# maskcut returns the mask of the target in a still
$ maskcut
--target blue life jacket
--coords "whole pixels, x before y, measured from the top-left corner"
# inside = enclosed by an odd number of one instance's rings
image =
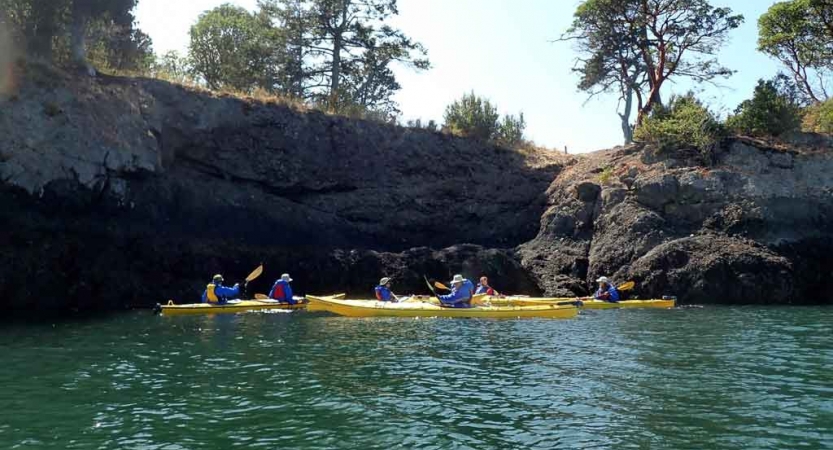
[[[597,291],[594,296],[595,299],[603,299],[602,296],[605,292],[610,293],[609,298],[605,299],[607,301],[612,303],[616,303],[620,301],[620,296],[618,290],[612,285],[608,285],[608,289],[604,291],[601,287]]]
[[[474,296],[475,288],[472,282],[467,279],[464,279],[462,284],[458,287],[455,286],[450,294],[439,296],[439,298],[443,306],[457,308],[470,308],[473,294]]]
[[[375,288],[375,293],[377,301],[387,302],[394,301],[392,291],[385,286],[380,285]]]

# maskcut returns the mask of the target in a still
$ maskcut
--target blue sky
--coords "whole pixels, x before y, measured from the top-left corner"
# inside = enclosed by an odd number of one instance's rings
[[[566,145],[572,153],[592,151],[621,144],[621,133],[615,109],[617,104],[615,96],[601,97],[588,102],[586,95],[576,90],[576,76],[570,72],[576,56],[569,43],[552,43],[569,25],[578,0],[399,0],[400,15],[393,20],[393,24],[427,47],[434,68],[418,73],[404,68],[396,70],[403,88],[397,96],[405,120],[416,118],[441,120],[446,105],[470,90],[491,100],[505,113],[524,112],[528,124],[527,137],[541,145],[561,149]],[[713,5],[728,6],[746,17],[746,23],[731,34],[731,41],[719,55],[721,62],[739,72],[717,88],[708,85],[696,86],[683,82],[667,86],[663,95],[695,89],[715,109],[725,113],[750,96],[758,79],[772,77],[779,69],[778,64],[756,51],[757,19],[775,2],[771,0],[713,0]],[[201,12],[225,2],[220,0],[139,0],[137,14],[140,27],[151,36],[158,54],[172,49],[184,51],[188,43],[188,30]],[[232,0],[234,4],[253,9],[257,0]]]

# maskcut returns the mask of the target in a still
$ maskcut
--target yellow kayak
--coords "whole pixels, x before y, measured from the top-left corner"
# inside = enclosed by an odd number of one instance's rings
[[[432,303],[421,301],[409,301],[397,303],[387,302],[381,302],[374,300],[351,300],[326,297],[307,296],[310,311],[324,311],[343,316],[354,317],[450,317],[485,318],[572,318],[577,315],[578,309],[571,305],[564,306],[550,305],[522,306],[496,306],[465,308],[444,308]]]
[[[607,302],[599,300],[583,300],[582,298],[580,307],[586,309],[609,309],[632,308],[651,308],[664,309],[676,307],[676,299],[625,300],[617,303]],[[510,296],[506,297],[487,297],[482,301],[496,305],[534,306],[539,305],[571,304],[577,302],[581,299],[571,298],[539,298],[515,296]]]
[[[166,305],[157,305],[156,311],[162,314],[167,315],[204,314],[212,314],[235,313],[273,309],[292,310],[306,308],[306,303],[301,303],[294,305],[282,304],[275,300],[236,300],[223,305],[216,305],[204,303],[192,304],[185,304],[177,305],[170,302]]]

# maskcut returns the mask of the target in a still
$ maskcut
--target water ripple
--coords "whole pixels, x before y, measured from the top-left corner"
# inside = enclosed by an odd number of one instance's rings
[[[527,321],[351,319],[300,313],[174,318],[127,315],[103,321],[44,328],[20,327],[0,331],[5,353],[0,378],[6,387],[0,418],[0,448],[147,449],[276,448],[448,449],[563,448],[773,449],[833,447],[833,310],[821,308],[707,308],[693,310],[588,312],[571,321]]]

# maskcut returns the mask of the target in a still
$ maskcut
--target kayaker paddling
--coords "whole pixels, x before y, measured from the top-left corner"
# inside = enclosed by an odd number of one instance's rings
[[[392,279],[388,277],[383,277],[375,288],[375,295],[377,300],[383,302],[401,302],[400,298],[394,294],[391,290],[391,285]]]
[[[297,302],[293,297],[293,292],[290,283],[293,281],[289,274],[284,273],[275,283],[270,291],[269,297],[282,303],[293,305],[297,304]]]
[[[450,294],[438,296],[442,306],[452,308],[472,308],[471,301],[475,291],[475,287],[471,281],[458,274],[454,276],[452,281],[450,282],[452,289]]]
[[[475,294],[483,294],[491,296],[499,295],[489,284],[489,279],[485,276],[480,277],[480,283],[478,284],[476,289]]]
[[[222,275],[218,274],[213,277],[212,282],[208,284],[202,296],[202,303],[218,304],[219,305],[226,304],[230,300],[240,295],[240,288],[239,284],[236,284],[232,287],[227,287],[223,285],[224,280]]]
[[[619,303],[620,297],[618,290],[612,285],[607,277],[603,276],[596,280],[599,284],[599,288],[594,295],[594,299],[600,300],[613,303]]]

